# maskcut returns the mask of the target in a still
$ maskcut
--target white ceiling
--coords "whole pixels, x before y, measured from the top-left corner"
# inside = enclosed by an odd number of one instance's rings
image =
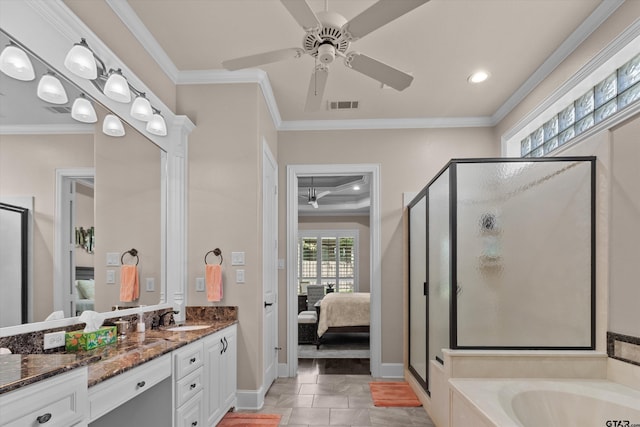
[[[435,120],[456,119],[460,122],[494,124],[518,101],[522,92],[544,77],[545,69],[562,59],[619,4],[597,0],[432,0],[351,44],[350,50],[361,52],[413,75],[414,81],[410,87],[401,92],[381,87],[380,83],[345,66],[338,59],[331,65],[325,100],[357,100],[361,104],[358,110],[305,112],[303,108],[314,59],[308,55],[260,67],[267,72],[282,121],[354,120]],[[221,70],[223,60],[284,48],[300,47],[305,33],[279,0],[130,0],[124,1],[106,0],[139,39],[148,31],[153,42],[143,41],[147,49],[158,58],[158,48],[180,72],[196,70]],[[328,0],[328,10],[351,19],[376,2],[371,0]],[[477,69],[487,70],[492,77],[482,85],[470,85],[466,78]],[[73,10],[88,11],[92,2],[67,0]],[[315,12],[325,10],[325,0],[307,0]]]

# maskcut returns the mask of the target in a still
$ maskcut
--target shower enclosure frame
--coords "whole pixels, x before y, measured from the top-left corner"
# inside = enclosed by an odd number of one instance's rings
[[[408,370],[429,394],[429,376],[428,371],[429,357],[429,298],[428,294],[429,266],[429,189],[445,172],[449,171],[448,183],[449,187],[449,274],[449,349],[462,350],[562,350],[570,351],[581,350],[594,350],[596,341],[596,156],[569,156],[565,157],[519,158],[483,158],[453,159],[448,162],[411,201],[408,206],[409,217],[408,226],[408,274],[409,280],[408,303]],[[586,346],[506,346],[458,345],[458,320],[457,288],[458,276],[457,267],[458,263],[457,256],[458,245],[457,234],[458,219],[457,214],[457,165],[464,164],[566,162],[572,161],[589,162],[590,170],[590,275],[590,344]],[[411,354],[412,347],[411,332],[411,209],[424,198],[426,203],[425,228],[427,234],[425,239],[426,265],[426,281],[424,285],[424,295],[426,299],[426,310],[425,314],[427,367],[425,380],[412,365]],[[443,360],[436,356],[435,360],[442,364]]]

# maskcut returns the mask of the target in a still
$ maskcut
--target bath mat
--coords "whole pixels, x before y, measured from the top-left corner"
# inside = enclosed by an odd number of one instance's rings
[[[281,415],[275,414],[240,413],[234,412],[228,412],[217,426],[218,427],[276,427],[280,424]]]
[[[421,403],[407,382],[370,382],[369,384],[373,401],[376,407],[416,407],[421,406]]]

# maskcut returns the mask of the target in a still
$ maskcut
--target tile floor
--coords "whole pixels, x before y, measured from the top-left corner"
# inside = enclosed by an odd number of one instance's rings
[[[272,385],[265,398],[264,408],[257,412],[282,414],[281,425],[291,427],[327,426],[336,427],[349,427],[372,426],[399,427],[418,426],[431,427],[435,426],[423,408],[381,408],[373,406],[368,383],[374,380],[370,375],[362,374],[326,373],[352,369],[351,373],[360,370],[365,359],[353,359],[349,361],[332,359],[318,359],[308,362],[301,359],[297,378],[280,378]],[[336,369],[339,365],[344,369]]]

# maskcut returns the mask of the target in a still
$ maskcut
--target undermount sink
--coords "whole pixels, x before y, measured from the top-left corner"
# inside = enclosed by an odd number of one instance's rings
[[[180,332],[181,331],[190,331],[199,330],[211,327],[211,325],[184,325],[180,326],[177,326],[165,329],[168,331]]]

